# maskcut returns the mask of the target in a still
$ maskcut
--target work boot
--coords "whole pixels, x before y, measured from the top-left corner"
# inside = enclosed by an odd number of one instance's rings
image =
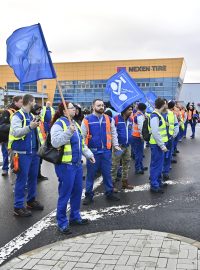
[[[73,220],[69,222],[70,226],[79,225],[88,225],[89,223],[89,219],[82,219],[78,220]]]
[[[93,198],[89,196],[86,196],[83,201],[83,205],[89,205],[94,202]]]
[[[141,174],[142,176],[144,173],[144,171],[142,170],[137,170],[139,171],[135,171],[136,176],[137,175]]]
[[[169,175],[168,174],[164,174],[166,175],[163,175],[163,181],[166,181],[170,179]]]
[[[2,172],[2,176],[8,176],[8,171],[7,170],[3,170]]]
[[[159,187],[158,188],[152,187],[151,186],[150,191],[153,193],[162,193],[160,194],[164,193],[163,189]]]
[[[28,217],[32,216],[31,210],[30,212],[28,209],[27,209],[23,207],[24,208],[14,208],[14,214],[15,216],[24,217]]]
[[[125,181],[122,181],[122,189],[126,189],[131,190],[134,188],[133,185],[130,185],[127,180],[123,180]]]
[[[118,201],[121,199],[117,197],[118,196],[113,195],[113,193],[112,193],[108,195],[106,195],[106,199],[110,201]]]
[[[69,227],[62,228],[58,227],[59,232],[66,235],[72,234],[72,232]]]
[[[27,202],[27,208],[33,210],[41,210],[41,212],[44,208],[44,206],[39,202],[35,200],[33,201]]]
[[[118,193],[119,190],[118,189],[116,186],[116,182],[117,181],[113,182],[113,191],[114,193]]]
[[[38,174],[38,181],[41,181],[48,180],[48,177],[44,176],[40,174],[39,176]]]
[[[165,182],[161,182],[160,187],[161,189],[167,187],[169,185]]]

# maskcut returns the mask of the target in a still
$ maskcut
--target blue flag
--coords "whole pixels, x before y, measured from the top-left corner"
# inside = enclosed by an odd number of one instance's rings
[[[147,99],[150,104],[155,105],[155,101],[157,98],[156,94],[151,91],[150,91],[145,94],[145,95]]]
[[[148,113],[152,113],[154,109],[155,105],[155,101],[157,98],[157,96],[152,92],[150,91],[145,94],[144,95],[140,101],[140,102],[145,103],[147,107],[146,112]]]
[[[16,76],[20,82],[20,84],[28,83],[36,81],[43,79],[49,79],[56,78],[56,74],[51,60],[47,46],[40,24],[36,24],[31,26],[25,27],[15,30],[11,36],[6,40],[7,46],[7,62],[13,69]]]
[[[110,102],[111,104],[117,112],[121,112],[130,105],[134,102],[142,98],[143,97],[143,93],[141,90],[127,72],[123,69],[124,70],[121,70],[110,78],[108,80],[106,86],[106,92],[110,94]]]

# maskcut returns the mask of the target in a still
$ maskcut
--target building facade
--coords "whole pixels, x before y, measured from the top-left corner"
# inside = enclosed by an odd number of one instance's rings
[[[178,100],[184,103],[185,104],[189,103],[187,102],[194,103],[198,108],[199,111],[200,107],[200,83],[184,83],[180,93],[179,96]]]
[[[85,107],[89,107],[94,99],[99,98],[105,101],[109,101],[109,96],[105,93],[106,83],[109,78],[116,73],[119,68],[126,68],[130,75],[136,82],[141,89],[145,92],[151,91],[155,92],[157,96],[164,97],[167,99],[177,99],[181,90],[185,74],[186,68],[184,58],[165,58],[163,59],[128,60],[104,61],[78,62],[62,63],[55,63],[54,65],[58,80],[62,88],[65,99],[71,102],[77,103]],[[25,90],[31,92],[47,93],[49,99],[53,104],[56,107],[61,100],[55,80],[42,80],[35,83],[25,85]],[[19,88],[19,84],[11,68],[7,66],[0,66],[0,87],[17,90]]]

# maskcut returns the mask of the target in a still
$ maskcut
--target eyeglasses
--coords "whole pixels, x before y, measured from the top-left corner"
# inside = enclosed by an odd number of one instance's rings
[[[74,109],[75,107],[73,105],[72,107],[68,107],[67,109]]]

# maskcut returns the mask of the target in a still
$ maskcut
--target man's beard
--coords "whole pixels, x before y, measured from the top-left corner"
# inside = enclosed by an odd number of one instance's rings
[[[100,110],[94,109],[95,113],[102,114],[104,113],[104,109],[98,109]]]

